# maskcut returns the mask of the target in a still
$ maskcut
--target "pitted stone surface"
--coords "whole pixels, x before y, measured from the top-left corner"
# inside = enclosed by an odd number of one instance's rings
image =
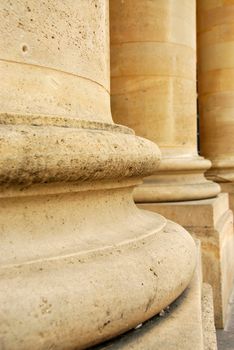
[[[23,113],[54,114],[88,120],[112,121],[110,110],[109,93],[109,45],[108,22],[108,1],[86,0],[77,1],[69,0],[65,2],[56,0],[40,1],[34,0],[26,1],[16,0],[12,1],[2,0],[0,6],[1,19],[0,30],[2,34],[0,38],[0,73],[1,77],[0,112]]]
[[[234,262],[233,257],[234,245],[233,222],[233,213],[229,208],[228,197],[227,193],[222,193],[216,198],[197,201],[192,201],[168,203],[142,203],[137,205],[142,209],[151,210],[160,214],[171,220],[175,220],[184,227],[195,237],[201,241],[203,270],[203,280],[212,286],[214,299],[215,323],[217,328],[222,328],[225,324],[227,316],[227,310],[228,302],[232,287],[234,276]]]

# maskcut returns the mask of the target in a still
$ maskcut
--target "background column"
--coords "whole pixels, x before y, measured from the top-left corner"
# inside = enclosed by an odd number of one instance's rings
[[[197,119],[196,96],[196,10],[195,1],[144,1],[128,1],[112,1],[111,10],[112,19],[111,26],[111,63],[112,113],[115,121],[133,128],[138,135],[148,138],[158,144],[162,152],[162,160],[160,166],[160,171],[151,178],[145,179],[145,183],[135,191],[135,197],[138,202],[149,202],[187,200],[207,198],[217,195],[219,191],[218,185],[205,179],[204,173],[211,165],[210,161],[198,156],[197,149]]]
[[[198,1],[198,73],[199,101],[199,109],[201,129],[201,134],[200,141],[202,154],[208,157],[212,162],[212,167],[207,174],[207,176],[220,184],[223,191],[229,192],[231,209],[234,210],[234,5],[230,2],[218,1],[211,2],[206,1]]]
[[[203,272],[204,280],[213,286],[214,295],[216,326],[222,327],[225,321],[226,310],[234,273],[233,251],[234,247],[233,222],[232,213],[229,209],[227,194],[216,197],[220,190],[219,184],[206,180],[204,173],[211,165],[210,161],[199,156],[197,150],[196,43],[196,0],[188,1],[184,0],[172,1],[163,0],[153,1],[130,0],[120,1],[112,0],[110,9],[111,19],[111,89],[112,93],[111,104],[114,121],[129,126],[135,130],[138,135],[146,137],[157,143],[162,151],[162,160],[159,167],[159,171],[144,181],[144,185],[138,186],[134,193],[134,197],[139,207],[157,212],[185,226],[194,236],[199,238],[202,242]]]

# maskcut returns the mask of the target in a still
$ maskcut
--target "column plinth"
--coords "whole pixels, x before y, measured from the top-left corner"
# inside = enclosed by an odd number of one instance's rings
[[[111,14],[113,19],[111,23],[111,63],[112,111],[114,121],[128,126],[134,129],[138,135],[148,138],[158,144],[162,152],[162,161],[158,171],[153,177],[145,180],[144,185],[136,189],[134,195],[137,202],[148,202],[188,200],[207,198],[216,196],[221,190],[216,183],[206,180],[203,173],[211,167],[211,162],[197,155],[196,75],[196,50],[195,1],[188,3],[181,1],[174,3],[166,1],[145,1],[143,5],[142,1],[113,2],[111,6]]]
[[[41,2],[31,0],[10,2],[3,0],[1,4],[1,48],[0,139],[0,203],[1,220],[0,297],[0,347],[13,350],[42,349],[83,349],[125,332],[150,318],[176,299],[187,287],[192,277],[196,262],[196,252],[193,240],[183,228],[154,213],[138,210],[133,201],[132,194],[134,187],[140,183],[142,177],[152,174],[159,167],[160,151],[152,142],[136,136],[132,130],[113,123],[110,111],[109,82],[108,0],[57,1]]]

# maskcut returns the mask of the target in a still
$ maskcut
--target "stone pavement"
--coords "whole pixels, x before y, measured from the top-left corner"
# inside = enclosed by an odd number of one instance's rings
[[[226,326],[224,330],[217,330],[217,332],[218,350],[234,350],[234,285],[231,297],[229,302],[228,319]]]

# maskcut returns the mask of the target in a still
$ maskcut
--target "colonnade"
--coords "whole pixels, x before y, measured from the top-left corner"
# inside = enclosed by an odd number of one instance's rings
[[[177,298],[190,283],[196,264],[196,250],[192,238],[183,228],[159,215],[139,210],[133,202],[132,192],[143,176],[147,176],[156,170],[159,164],[160,152],[155,144],[134,134],[133,130],[113,123],[110,108],[109,31],[109,1],[103,0],[57,1],[40,2],[31,0],[9,2],[4,0],[1,4],[1,68],[0,127],[1,138],[0,197],[1,224],[0,293],[0,347],[7,349],[83,349],[123,333],[154,316]]]
[[[210,146],[215,155],[223,146],[233,156],[233,141],[231,115],[232,110],[226,109],[229,119],[223,117],[220,123],[213,122],[213,101],[218,104],[217,96],[209,95],[210,104],[206,104],[207,95],[201,97],[201,101],[209,111],[208,122],[203,112],[200,140],[202,153],[198,156],[197,129],[197,96],[196,2],[183,0],[173,1],[144,1],[138,0],[122,2],[112,0],[111,5],[111,73],[112,111],[114,121],[128,126],[134,129],[137,135],[145,137],[158,144],[162,152],[162,158],[159,168],[155,174],[145,179],[143,185],[138,186],[134,192],[134,197],[140,208],[155,211],[185,226],[193,236],[201,240],[202,244],[203,279],[212,285],[214,293],[216,327],[223,327],[234,276],[234,266],[233,255],[234,249],[233,216],[228,203],[228,195],[223,193],[219,195],[220,187],[213,176],[209,180],[204,176],[211,166],[210,153],[205,151]],[[211,52],[210,42],[213,35],[208,31],[207,37],[200,49],[201,67],[198,59],[198,68],[203,72],[209,65],[210,61],[213,66],[225,54],[225,60],[229,61],[228,55],[216,48]],[[201,8],[210,8],[203,15],[203,27],[213,25],[212,14],[216,23],[222,22],[222,16],[212,12],[212,6],[209,1],[198,1],[198,17],[200,22]],[[221,142],[222,145],[216,147],[220,139],[215,130],[224,119],[226,129],[220,127],[218,132],[226,142]],[[215,76],[211,70],[210,75],[210,84],[212,88]],[[221,88],[218,82],[213,88]],[[218,117],[220,110],[214,107]],[[225,94],[222,101],[228,101]],[[202,88],[205,78],[201,78]],[[214,7],[221,6],[215,2]],[[231,32],[225,31],[227,37]],[[220,53],[215,59],[216,52]],[[225,161],[230,165],[229,160]]]
[[[234,273],[233,256],[234,243],[232,214],[228,205],[228,195],[221,192],[215,176],[205,177],[213,159],[202,143],[202,138],[206,138],[206,123],[202,122],[201,143],[202,156],[198,155],[197,144],[196,75],[196,2],[181,0],[175,2],[164,0],[89,0],[11,1],[3,0],[0,4],[0,72],[1,76],[0,109],[0,223],[1,245],[0,270],[0,348],[13,350],[42,349],[83,349],[97,345],[98,350],[106,347],[102,343],[111,339],[110,349],[181,349],[206,350],[207,337],[212,338],[212,350],[217,349],[212,326],[213,316],[211,287],[202,281],[208,282],[213,288],[216,326],[223,327]],[[206,120],[206,91],[204,87],[200,110],[202,121]],[[197,11],[211,11],[209,1],[204,1]],[[209,299],[209,310],[204,311],[204,296]],[[231,120],[231,114],[225,114],[222,121]],[[202,81],[205,68],[201,65],[200,71]],[[162,323],[158,314],[165,317]],[[209,336],[205,322],[209,325]],[[202,43],[199,47],[201,57]]]

